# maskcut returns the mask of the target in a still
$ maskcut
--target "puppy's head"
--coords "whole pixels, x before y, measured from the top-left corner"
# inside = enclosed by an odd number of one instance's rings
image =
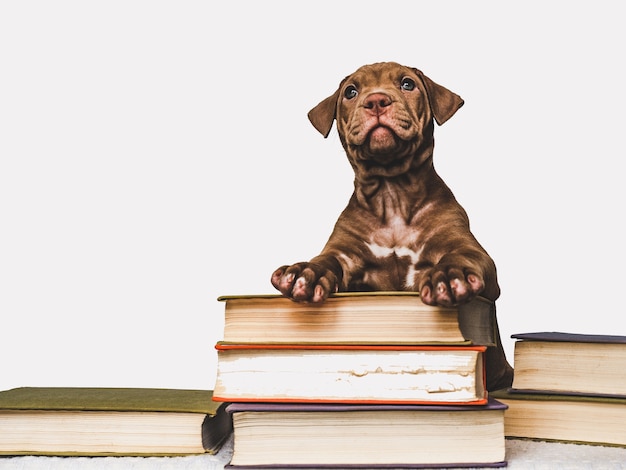
[[[392,62],[385,62],[363,66],[344,79],[335,93],[322,101],[307,114],[311,122],[318,131],[327,137],[335,120],[340,139],[355,170],[379,175],[392,176],[406,172],[425,153],[421,150],[432,145],[433,119],[440,125],[449,119],[464,103],[458,95],[428,79],[421,71]]]

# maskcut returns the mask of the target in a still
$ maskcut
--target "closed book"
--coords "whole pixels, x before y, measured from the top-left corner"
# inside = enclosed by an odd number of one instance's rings
[[[626,446],[626,398],[616,398],[597,396],[511,393],[511,390],[500,390],[489,394],[508,406],[505,415],[505,435],[509,437],[605,446]]]
[[[484,404],[487,400],[484,363],[485,346],[478,346],[368,345],[235,344],[220,342],[216,346],[218,353],[214,400],[230,402],[271,402],[282,401],[350,403],[427,403]]]
[[[232,430],[232,419],[225,409],[225,404],[214,401],[210,390],[155,389],[147,388],[69,388],[23,387],[0,392],[0,455],[51,455],[74,456],[129,455],[150,456],[216,453]]]
[[[619,397],[626,397],[626,336],[608,335],[576,334],[560,332],[536,332],[511,335],[516,341],[514,347],[515,374],[512,386],[514,391],[526,393],[546,393],[596,395]]]
[[[333,468],[412,468],[505,466],[504,410],[506,406],[494,399],[482,406],[373,405],[295,404],[256,404],[235,403],[228,406],[227,411],[233,415],[234,431],[234,446],[232,458],[227,469],[288,468],[312,469]]]
[[[496,332],[495,303],[480,297],[459,307],[449,308],[425,305],[417,292],[350,292],[333,294],[324,302],[319,304],[295,302],[281,295],[238,295],[222,296],[217,299],[225,303],[224,341],[236,343],[315,343],[405,344],[470,341],[475,344],[490,346],[495,345]]]

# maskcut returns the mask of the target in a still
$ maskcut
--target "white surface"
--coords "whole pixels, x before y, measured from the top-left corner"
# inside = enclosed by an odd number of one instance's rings
[[[626,448],[622,448],[539,442],[520,440],[506,440],[506,448],[507,468],[513,470],[553,470],[557,469],[570,470],[616,470],[626,468]],[[19,470],[23,469],[34,470],[95,470],[104,469],[163,470],[172,469],[183,470],[201,469],[205,470],[222,469],[230,460],[233,442],[231,438],[216,456],[206,455],[170,458],[116,458],[112,457],[100,458],[21,457],[13,458],[0,458],[0,470]]]
[[[464,97],[466,105],[436,132],[435,165],[469,214],[474,233],[496,261],[503,294],[498,303],[500,327],[512,361],[512,333],[542,330],[626,334],[620,299],[625,255],[624,112],[626,108],[623,11],[620,2],[473,1],[431,2],[330,1],[298,2],[241,0],[236,2],[121,0],[99,2],[26,0],[0,3],[0,314],[2,321],[0,390],[21,386],[134,386],[213,389],[216,358],[213,346],[221,337],[223,305],[215,300],[220,294],[273,293],[268,277],[277,266],[310,258],[320,250],[351,193],[353,176],[334,129],[325,141],[306,119],[307,111],[335,90],[340,80],[362,64],[391,59],[421,69],[432,79]]]

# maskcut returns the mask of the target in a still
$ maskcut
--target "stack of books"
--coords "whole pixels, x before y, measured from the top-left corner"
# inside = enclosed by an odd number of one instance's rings
[[[626,348],[626,337],[611,335],[591,335],[556,332],[538,332],[512,335],[516,340],[514,352],[515,373],[512,388],[491,393],[509,407],[505,414],[505,433],[507,437],[614,446],[626,446]]]
[[[494,342],[494,311],[492,302],[480,298],[458,309],[427,306],[421,302],[418,294],[402,292],[337,293],[320,305],[294,302],[279,295],[245,296],[224,296],[217,299],[225,303],[224,339],[216,345],[218,356],[214,400],[230,403],[226,410],[233,416],[234,448],[229,468],[372,468],[446,466],[460,467],[505,466],[504,405],[487,396],[484,359],[486,347]]]

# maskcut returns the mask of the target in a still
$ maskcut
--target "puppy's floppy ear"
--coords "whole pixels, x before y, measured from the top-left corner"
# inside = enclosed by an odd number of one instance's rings
[[[422,80],[427,92],[431,110],[438,125],[444,124],[447,120],[453,116],[456,112],[464,103],[463,99],[459,96],[446,88],[434,82],[417,69],[413,69]]]
[[[334,94],[321,101],[321,102],[308,112],[308,117],[313,126],[326,138],[329,134],[336,116],[337,99],[340,91],[341,86]]]

